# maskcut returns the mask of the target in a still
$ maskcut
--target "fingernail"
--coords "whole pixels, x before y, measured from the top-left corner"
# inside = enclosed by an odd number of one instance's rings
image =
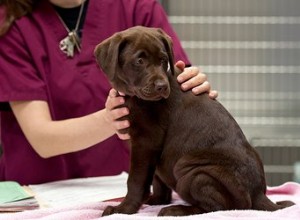
[[[180,76],[179,77],[178,75],[177,80],[180,84],[183,80],[184,79]]]
[[[184,83],[183,85],[182,83],[182,88],[185,89],[189,88],[188,87],[188,84]]]
[[[193,88],[192,91],[194,93],[198,93],[199,89],[197,88]]]

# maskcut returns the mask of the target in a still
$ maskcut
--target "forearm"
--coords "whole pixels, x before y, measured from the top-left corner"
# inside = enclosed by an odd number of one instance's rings
[[[14,113],[26,137],[36,152],[42,157],[46,158],[67,153],[83,150],[106,139],[114,134],[115,130],[105,117],[105,109],[82,117],[56,121],[52,120],[50,115],[49,108],[46,102],[40,101],[31,101],[29,102],[14,102],[10,103]]]
[[[104,110],[100,111],[83,117],[70,119],[61,121],[49,121],[44,127],[44,128],[34,132],[37,134],[31,138],[32,145],[39,154],[41,156],[46,158],[67,153],[79,151],[90,147],[112,136],[115,132],[111,125],[103,118]]]

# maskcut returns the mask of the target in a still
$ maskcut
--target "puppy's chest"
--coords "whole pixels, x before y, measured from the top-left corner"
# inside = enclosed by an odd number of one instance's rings
[[[156,101],[155,102],[142,100],[135,97],[133,97],[125,101],[128,107],[130,112],[129,118],[130,124],[130,133],[137,133],[140,135],[147,134],[149,137],[151,133],[156,133],[153,131],[158,131],[165,132],[168,126],[169,120],[170,110],[166,100]]]

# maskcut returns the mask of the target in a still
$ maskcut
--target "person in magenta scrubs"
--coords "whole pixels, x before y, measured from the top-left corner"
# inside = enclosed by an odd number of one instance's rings
[[[125,108],[114,108],[123,103],[125,98],[116,95],[116,91],[112,89],[108,81],[95,62],[94,49],[96,45],[114,33],[136,25],[162,28],[173,38],[175,59],[183,61],[176,64],[183,69],[185,64],[189,65],[190,63],[160,4],[154,0],[108,0],[104,1],[94,0],[25,0],[13,1],[1,1],[2,22],[0,28],[0,99],[1,121],[1,141],[4,152],[0,158],[0,181],[11,180],[17,181],[22,184],[35,184],[72,178],[112,175],[118,174],[129,169],[129,148],[124,140],[130,138],[128,134],[122,135],[117,133],[117,129],[129,127],[128,121],[116,121],[121,117],[131,113]],[[178,76],[178,81],[184,90],[192,89],[195,95],[207,91],[212,98],[217,97],[217,92],[210,89],[210,85],[206,80],[206,75],[202,73],[195,67],[187,67],[182,74]]]

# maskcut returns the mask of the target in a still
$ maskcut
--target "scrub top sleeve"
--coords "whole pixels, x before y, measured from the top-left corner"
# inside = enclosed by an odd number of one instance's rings
[[[45,83],[35,67],[34,62],[31,55],[28,51],[25,43],[20,32],[16,26],[12,26],[8,33],[2,37],[0,37],[0,85],[0,110],[7,109],[8,104],[7,103],[11,101],[26,100],[45,100],[47,99],[45,87]]]
[[[156,27],[161,28],[172,38],[173,44],[173,49],[175,57],[175,61],[181,60],[185,62],[186,66],[190,66],[191,62],[189,61],[188,57],[182,47],[179,39],[168,20],[167,14],[165,12],[161,5],[156,1],[142,0],[138,0],[137,3],[135,10],[136,21],[138,21],[138,25],[140,25],[150,27]]]

